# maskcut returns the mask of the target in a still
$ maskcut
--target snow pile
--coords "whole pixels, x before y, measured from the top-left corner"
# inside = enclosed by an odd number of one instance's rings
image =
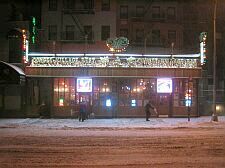
[[[216,127],[218,123],[214,122],[211,122],[211,116],[206,117],[192,118],[190,122],[188,122],[187,118],[151,118],[150,121],[145,121],[145,118],[131,118],[109,119],[92,119],[86,120],[83,122],[79,122],[78,119],[38,119],[40,118],[34,119],[27,118],[25,119],[0,119],[0,128],[26,127],[37,127],[51,129],[72,128],[72,129],[87,128],[118,128],[122,129],[127,128],[147,128],[145,129],[154,128],[187,128],[192,127],[190,128],[201,127]],[[225,124],[225,116],[219,116],[219,123],[224,122]]]

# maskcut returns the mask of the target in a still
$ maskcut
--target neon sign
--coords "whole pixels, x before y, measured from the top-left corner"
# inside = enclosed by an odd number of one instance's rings
[[[106,42],[106,44],[109,49],[109,51],[114,52],[118,52],[116,53],[120,52],[125,51],[126,48],[129,44],[129,40],[125,37],[120,37],[118,38],[109,38]]]
[[[206,44],[207,36],[207,32],[202,32],[200,35],[200,62],[202,66],[206,61]]]

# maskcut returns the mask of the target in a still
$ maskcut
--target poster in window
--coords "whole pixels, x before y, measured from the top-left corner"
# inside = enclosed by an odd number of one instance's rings
[[[92,79],[88,78],[78,78],[77,81],[77,92],[92,92]]]
[[[168,78],[158,78],[157,81],[157,93],[172,93],[172,79]]]

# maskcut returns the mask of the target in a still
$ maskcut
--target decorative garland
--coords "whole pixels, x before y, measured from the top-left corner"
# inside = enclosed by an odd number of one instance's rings
[[[120,52],[125,51],[126,48],[129,44],[129,40],[125,37],[121,37],[117,38],[109,38],[106,42],[106,44],[109,49],[109,51],[114,52],[112,53],[117,52],[117,53]]]
[[[131,57],[120,59],[122,58],[117,57],[115,60],[115,58],[111,58],[107,57],[34,57],[32,58],[30,66],[33,67],[121,67],[125,68],[129,67],[134,68],[197,68],[199,63],[200,62],[196,59],[183,59],[177,58],[179,59],[159,58],[141,58]]]

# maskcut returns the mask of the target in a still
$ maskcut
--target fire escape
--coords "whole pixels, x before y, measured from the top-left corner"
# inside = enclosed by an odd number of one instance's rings
[[[63,6],[61,24],[61,41],[77,43],[84,43],[86,44],[90,42],[93,42],[93,38],[92,27],[90,26],[84,26],[79,17],[83,15],[93,15],[95,14],[94,9],[94,0],[81,0],[75,1],[65,0]],[[73,22],[68,22],[68,18],[71,18]],[[66,21],[67,18],[67,23]]]
[[[149,24],[152,21],[149,18],[150,13],[151,15],[151,8],[154,1],[155,0],[145,0],[144,3],[146,5],[142,6],[144,7],[143,12],[139,13],[138,14],[136,9],[136,14],[132,17],[130,21],[131,25],[130,29],[133,35],[134,35],[135,33],[136,37],[135,38],[134,36],[132,41],[134,42],[133,44],[140,46],[140,45],[143,46],[146,39],[149,35],[149,32],[146,31],[149,30]],[[140,37],[139,35],[136,35],[138,32],[138,31],[134,28],[138,26],[135,25],[139,25],[138,27],[143,30],[143,32],[139,32],[140,33]],[[151,28],[153,26],[151,25],[150,25]],[[144,36],[145,38],[145,39],[143,38]]]

